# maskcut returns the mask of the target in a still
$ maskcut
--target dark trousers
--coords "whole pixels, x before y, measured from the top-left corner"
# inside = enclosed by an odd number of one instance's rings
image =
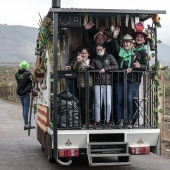
[[[91,119],[91,108],[93,97],[93,89],[91,86],[89,89],[89,95],[87,95],[86,88],[84,87],[80,87],[80,92],[79,90],[80,96],[79,100],[80,102],[80,107],[82,120],[82,124],[86,124],[88,122],[89,124],[89,120],[88,119],[86,123],[86,118],[89,119]],[[90,97],[87,97],[88,96]]]

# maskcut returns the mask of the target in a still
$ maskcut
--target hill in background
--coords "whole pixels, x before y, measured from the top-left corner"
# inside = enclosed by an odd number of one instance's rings
[[[158,61],[160,61],[160,63],[164,66],[170,65],[169,52],[170,54],[170,46],[163,43],[159,43],[158,45],[157,43],[158,48],[158,52],[157,57],[158,55]],[[150,65],[151,64],[155,63],[155,57],[150,61]],[[150,51],[149,54],[152,55],[150,54],[155,53],[155,51]],[[150,50],[150,47],[149,48]]]
[[[29,62],[35,62],[36,57],[34,53],[35,53],[36,42],[38,33],[38,28],[29,27],[16,25],[13,26],[5,25],[0,24],[0,62],[19,62],[25,60]],[[161,44],[158,44],[158,60],[164,65],[170,65],[170,61],[169,57],[170,51],[170,46],[167,45],[163,43],[159,43]],[[154,57],[151,62],[152,64],[154,61]]]
[[[170,50],[170,46],[163,43],[159,43],[161,44],[158,44],[158,60],[165,65],[170,65],[170,56],[169,58]]]
[[[25,60],[26,60],[29,62],[34,62],[36,57],[35,57],[34,53],[35,53],[36,42],[38,31],[38,29],[36,28],[29,27],[23,26],[13,25],[15,26],[4,25],[0,24],[0,62],[19,62]]]

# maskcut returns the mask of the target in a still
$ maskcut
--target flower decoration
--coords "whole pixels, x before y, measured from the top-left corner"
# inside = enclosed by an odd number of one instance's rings
[[[159,62],[156,64],[154,64],[150,66],[150,69],[156,71],[154,70],[158,70],[158,74],[154,76],[154,79],[157,80],[161,80],[163,75],[165,75],[167,78],[168,72],[167,71],[169,68],[169,66],[164,66]]]

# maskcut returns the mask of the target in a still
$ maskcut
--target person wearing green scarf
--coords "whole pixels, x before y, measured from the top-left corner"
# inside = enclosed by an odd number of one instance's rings
[[[136,81],[137,83],[137,72],[133,72],[133,70],[138,70],[138,68],[135,68],[134,65],[135,62],[141,63],[141,58],[139,52],[137,52],[134,48],[134,42],[132,37],[128,34],[124,35],[122,41],[122,47],[119,46],[117,38],[119,34],[120,30],[120,28],[115,28],[112,41],[111,40],[113,51],[115,52],[117,61],[118,61],[120,70],[124,70],[126,72],[119,72],[119,73],[115,75],[113,85],[114,83],[115,104],[115,108],[117,115],[117,122],[119,129],[123,126],[127,125],[127,128],[132,128],[132,123],[133,103],[133,86]],[[127,100],[127,107],[125,106],[127,108],[124,108],[124,97],[128,97],[125,100]],[[126,73],[127,77],[127,79],[125,79],[124,73]]]
[[[140,53],[141,57],[141,63],[135,62],[134,65],[135,68],[139,68],[142,71],[147,71],[149,67],[148,54],[146,51],[146,46],[148,42],[147,41],[147,36],[148,36],[144,31],[140,30],[141,31],[135,30],[133,37],[135,41],[135,49]],[[139,107],[138,109],[139,104],[136,104],[140,102],[138,101],[139,93],[139,87],[141,83],[142,79],[142,77],[143,73],[141,71],[138,75],[137,80],[138,80],[134,85],[133,93],[133,97],[137,99],[134,100],[133,109],[133,114],[134,112],[133,118],[133,122],[134,126],[140,125],[139,124]],[[138,25],[138,24],[139,23],[135,24]]]

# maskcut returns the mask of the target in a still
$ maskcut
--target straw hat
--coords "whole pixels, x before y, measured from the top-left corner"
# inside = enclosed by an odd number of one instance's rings
[[[132,36],[128,35],[130,34],[125,34],[127,35],[124,35],[122,41],[128,41],[133,42],[133,40]]]
[[[95,34],[94,37],[94,41],[96,39],[98,35],[102,35],[103,36],[105,41],[106,41],[106,35],[103,34],[103,32],[99,32]]]

